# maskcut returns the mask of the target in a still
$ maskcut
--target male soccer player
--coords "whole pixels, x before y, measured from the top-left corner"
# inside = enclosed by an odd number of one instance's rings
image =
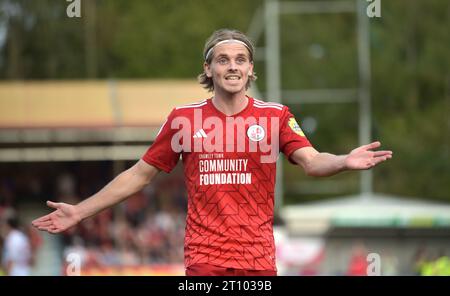
[[[275,250],[273,234],[274,196],[276,161],[279,151],[283,152],[292,164],[301,166],[309,176],[330,176],[345,170],[358,170],[369,169],[393,156],[391,151],[372,151],[381,145],[376,142],[356,148],[346,155],[339,156],[327,153],[320,153],[313,148],[287,107],[277,103],[269,103],[249,97],[245,92],[256,77],[253,68],[254,47],[249,39],[242,33],[234,30],[223,29],[217,31],[207,40],[204,50],[204,71],[199,77],[200,84],[214,93],[212,97],[200,102],[178,107],[172,110],[153,143],[143,157],[132,167],[122,173],[97,193],[76,205],[48,201],[48,205],[57,210],[32,222],[39,229],[54,233],[59,233],[106,208],[119,203],[148,184],[161,169],[168,173],[175,167],[181,155],[184,166],[185,179],[188,192],[188,210],[186,222],[185,249],[186,275],[276,275]]]

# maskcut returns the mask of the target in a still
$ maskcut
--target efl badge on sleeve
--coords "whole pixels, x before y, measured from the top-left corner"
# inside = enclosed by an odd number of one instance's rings
[[[297,134],[303,137],[305,137],[305,136],[302,130],[296,120],[293,117],[289,119],[288,124],[291,129]]]

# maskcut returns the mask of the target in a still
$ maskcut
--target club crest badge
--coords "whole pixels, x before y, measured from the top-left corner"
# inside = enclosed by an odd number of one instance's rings
[[[250,140],[257,142],[262,140],[265,136],[265,131],[262,126],[257,125],[253,125],[249,127],[247,131],[247,136],[248,136]]]

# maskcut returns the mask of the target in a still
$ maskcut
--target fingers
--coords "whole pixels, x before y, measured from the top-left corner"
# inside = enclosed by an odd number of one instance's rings
[[[39,228],[40,227],[47,227],[53,225],[53,221],[49,220],[49,221],[38,222],[33,224],[33,226],[34,226]]]
[[[373,142],[369,144],[361,146],[361,148],[364,148],[366,150],[375,149],[381,146],[381,143],[378,141],[374,141],[376,142]]]
[[[43,231],[47,231],[49,232],[55,229],[57,229],[52,225],[48,225],[50,226],[41,226],[37,227],[38,230]]]
[[[46,215],[42,217],[36,219],[32,221],[32,225],[35,226],[39,224],[44,222],[51,221],[51,218],[49,213],[48,215]]]
[[[374,152],[374,156],[370,161],[366,163],[365,168],[366,169],[370,169],[374,167],[380,163],[392,158],[392,152],[390,151],[376,151],[378,152]]]
[[[35,224],[34,226],[40,230],[43,230],[48,231],[48,230],[53,228],[56,227],[52,221],[46,221],[48,222],[43,222]]]
[[[61,203],[56,203],[51,201],[47,201],[47,205],[50,207],[54,208],[55,209],[59,209],[61,207]]]
[[[38,230],[42,231],[46,231],[50,233],[54,234],[58,233],[62,231],[61,227],[57,226],[54,222],[50,220],[51,221],[41,222],[34,225]]]
[[[38,229],[40,230],[47,231],[55,227],[54,223],[49,215],[45,216],[32,222],[32,225]]]
[[[47,230],[49,233],[56,234],[61,232],[61,230],[55,227],[52,227],[54,228],[49,228],[51,229]]]
[[[32,225],[39,224],[39,223],[51,220],[51,217],[52,213],[47,215],[46,215],[36,219],[32,221]],[[50,208],[51,207],[55,209],[59,209],[61,207],[61,203],[56,203],[51,201],[47,201],[46,205],[47,204]]]
[[[62,232],[62,229],[54,219],[56,218],[55,213],[55,211],[49,214],[33,220],[31,224],[39,230],[48,232],[54,234]],[[47,205],[55,209],[60,209],[62,204],[60,203],[56,203],[51,201],[47,201]]]
[[[38,229],[42,231],[46,231],[50,233],[55,234],[61,232],[61,229],[58,228],[53,225],[46,227],[38,227]]]
[[[59,229],[55,226],[51,226],[53,227],[49,227],[45,230],[53,234],[60,232]]]
[[[392,158],[392,155],[388,155],[390,154],[379,157],[375,157],[372,163],[373,163],[373,167],[374,166],[378,164],[387,160],[388,159]]]
[[[392,156],[392,151],[384,150],[382,151],[374,151],[374,152],[373,156],[376,157]]]

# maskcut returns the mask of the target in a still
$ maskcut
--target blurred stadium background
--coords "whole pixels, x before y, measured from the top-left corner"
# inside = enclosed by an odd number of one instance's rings
[[[394,159],[370,172],[343,174],[322,180],[307,177],[281,157],[277,190],[276,238],[279,272],[283,275],[366,275],[368,253],[379,254],[382,275],[450,275],[450,33],[450,6],[447,0],[379,0],[381,17],[368,18],[366,11],[371,2],[363,0],[310,1],[249,0],[245,1],[109,0],[81,1],[81,18],[66,15],[69,2],[62,0],[0,0],[0,220],[3,226],[8,217],[17,216],[32,248],[32,275],[62,275],[66,273],[67,255],[75,251],[82,259],[82,275],[183,275],[183,245],[186,198],[182,171],[179,166],[171,175],[161,173],[151,185],[125,202],[86,221],[62,235],[40,233],[30,227],[30,220],[50,211],[45,205],[46,199],[75,203],[95,193],[117,174],[132,165],[145,152],[172,107],[209,97],[194,79],[202,67],[202,50],[205,40],[216,28],[229,27],[248,33],[257,45],[256,71],[259,78],[249,92],[253,96],[287,104],[300,121],[306,134],[318,150],[341,154],[372,139],[380,139],[384,147],[394,151]],[[5,235],[0,238],[0,248],[4,249]]]

